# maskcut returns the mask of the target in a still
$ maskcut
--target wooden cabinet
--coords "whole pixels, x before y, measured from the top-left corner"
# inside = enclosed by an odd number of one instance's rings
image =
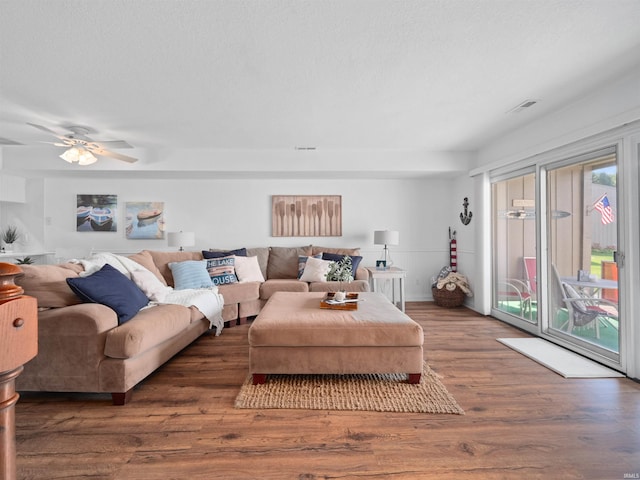
[[[15,379],[23,369],[23,365],[34,357],[37,353],[37,299],[22,295],[22,288],[14,284],[13,280],[21,271],[17,266],[12,264],[0,263],[0,478],[10,480],[16,479],[15,406],[19,396],[15,390]]]
[[[16,369],[33,358],[37,353],[37,302],[34,297],[22,296],[18,298],[4,301],[0,300],[0,373]]]

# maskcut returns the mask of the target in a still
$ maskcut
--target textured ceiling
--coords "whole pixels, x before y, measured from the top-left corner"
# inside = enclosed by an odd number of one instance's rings
[[[165,152],[196,148],[199,152],[253,152],[257,155],[296,151],[295,147],[316,147],[318,152],[389,151],[429,152],[472,151],[525,122],[563,106],[640,62],[640,0],[253,0],[0,0],[0,137],[24,144],[2,148],[6,167],[14,157],[35,162],[43,155],[56,158],[54,150],[39,143],[53,139],[25,123],[30,121],[57,130],[66,125],[87,125],[96,131],[93,137],[100,140],[124,139],[133,146],[142,160],[128,169],[153,169],[152,155],[173,158]],[[526,99],[540,100],[534,107],[517,114],[506,113]],[[112,159],[102,165],[117,165]]]

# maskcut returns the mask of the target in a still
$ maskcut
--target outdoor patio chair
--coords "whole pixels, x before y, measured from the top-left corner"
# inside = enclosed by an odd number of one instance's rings
[[[509,302],[514,301],[518,303],[519,312],[522,317],[528,315],[531,319],[532,313],[531,300],[532,296],[527,284],[521,280],[509,278],[499,284],[497,296],[498,296],[498,302]]]
[[[536,312],[537,310],[537,282],[536,261],[536,257],[523,257],[523,262],[525,277],[525,282],[528,287],[528,292],[530,295],[531,310],[533,313],[533,307],[536,306]]]
[[[607,318],[611,318],[617,320],[618,316],[617,305],[610,301],[597,297],[591,297],[580,293],[570,285],[562,281],[555,266],[556,265],[552,265],[553,274],[554,276],[552,297],[557,308],[566,308],[568,315],[568,320],[561,328],[567,327],[567,332],[571,333],[576,327],[583,327],[593,323],[596,333],[596,338],[600,339],[600,325],[603,320]],[[606,326],[611,324],[603,324]]]
[[[523,257],[524,270],[526,281],[533,298],[535,298],[537,294],[536,264],[536,257]]]

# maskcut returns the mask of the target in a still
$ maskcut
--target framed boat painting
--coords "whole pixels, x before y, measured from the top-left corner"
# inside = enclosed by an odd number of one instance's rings
[[[165,239],[164,202],[126,202],[125,207],[125,233],[127,239]]]
[[[76,204],[76,231],[81,232],[117,232],[117,195],[91,194],[78,194]]]

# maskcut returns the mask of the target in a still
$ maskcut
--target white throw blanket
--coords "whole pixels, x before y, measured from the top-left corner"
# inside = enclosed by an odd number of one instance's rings
[[[210,328],[216,327],[216,331],[215,335],[219,336],[224,327],[224,322],[221,314],[224,303],[222,295],[217,292],[217,286],[212,286],[211,288],[174,290],[167,295],[163,302],[155,304],[179,304],[187,307],[192,306],[196,307],[210,322]]]
[[[220,335],[224,327],[224,322],[222,316],[222,310],[224,303],[224,299],[218,291],[218,287],[213,285],[209,288],[176,290],[162,285],[168,290],[161,302],[151,302],[151,305],[168,304],[179,304],[187,307],[194,306],[210,321],[210,328],[216,327],[216,336]],[[85,269],[79,276],[87,276],[98,271],[107,263],[135,282],[144,291],[146,296],[150,296],[143,284],[136,282],[136,278],[131,276],[131,272],[143,270],[150,273],[149,277],[155,277],[153,273],[140,264],[124,256],[105,252],[96,254],[87,259],[71,260],[71,262],[81,264]],[[160,280],[156,280],[161,284]]]
[[[102,268],[106,264],[108,264],[115,268],[129,278],[131,278],[130,272],[137,270],[146,270],[146,268],[134,261],[124,256],[118,255],[111,253],[104,252],[94,254],[88,259],[71,260],[72,263],[79,263],[84,267],[84,271],[79,274],[82,277],[89,276]]]

